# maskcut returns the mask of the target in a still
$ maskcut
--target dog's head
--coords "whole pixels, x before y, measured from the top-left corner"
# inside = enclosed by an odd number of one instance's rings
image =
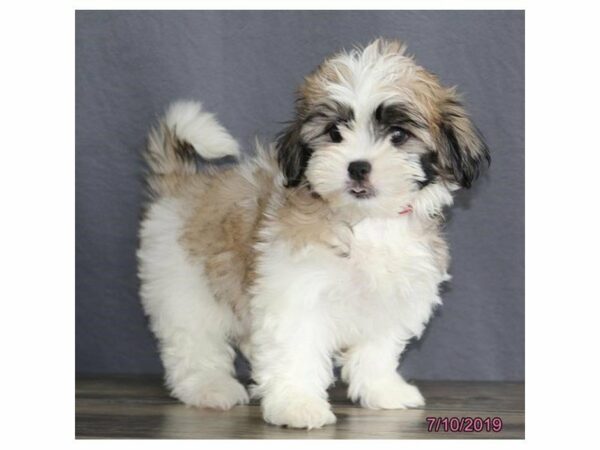
[[[416,64],[412,57],[406,55],[404,45],[397,41],[377,40],[364,49],[335,55],[328,59],[306,78],[299,89],[295,120],[278,138],[277,145],[279,162],[289,188],[307,186],[335,208],[350,208],[365,214],[390,216],[411,207],[427,209],[426,213],[436,212],[445,204],[451,202],[450,191],[462,187],[469,188],[478,175],[483,161],[490,162],[488,149],[463,108],[453,88],[444,88],[435,76]]]

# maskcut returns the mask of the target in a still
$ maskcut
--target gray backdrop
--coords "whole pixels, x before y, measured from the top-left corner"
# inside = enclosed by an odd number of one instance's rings
[[[76,368],[79,373],[160,373],[162,368],[138,298],[135,255],[142,190],[140,151],[150,124],[171,100],[182,98],[200,99],[247,149],[255,135],[270,139],[292,115],[294,90],[304,76],[333,51],[367,43],[378,35],[404,39],[419,63],[438,74],[446,84],[459,86],[469,110],[488,142],[493,160],[491,168],[471,191],[460,193],[446,229],[451,244],[453,281],[445,289],[443,306],[438,310],[420,343],[413,343],[404,358],[403,373],[411,378],[434,379],[522,380],[524,376],[524,12],[518,11],[238,12],[103,12],[81,11],[76,14]]]

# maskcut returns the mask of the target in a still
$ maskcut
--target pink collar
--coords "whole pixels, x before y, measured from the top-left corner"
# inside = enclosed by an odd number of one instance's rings
[[[406,215],[412,213],[413,209],[411,205],[406,206],[404,209],[399,212],[399,215]]]

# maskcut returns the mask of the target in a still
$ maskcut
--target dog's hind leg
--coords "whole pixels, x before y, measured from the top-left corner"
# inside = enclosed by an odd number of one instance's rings
[[[226,305],[217,302],[208,287],[201,262],[191,260],[179,242],[182,221],[176,200],[162,199],[153,204],[142,224],[138,254],[142,301],[146,312],[149,316],[151,328],[158,338],[161,358],[166,372],[166,383],[174,397],[189,405],[222,409],[228,409],[237,404],[248,403],[248,396],[244,387],[235,379],[233,362],[235,354],[228,341],[234,318],[231,309]]]

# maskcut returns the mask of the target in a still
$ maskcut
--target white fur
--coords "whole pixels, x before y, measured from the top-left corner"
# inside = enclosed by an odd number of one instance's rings
[[[228,409],[234,405],[248,403],[248,396],[243,386],[234,378],[233,365],[234,352],[227,342],[226,336],[232,332],[236,324],[232,311],[215,301],[203,276],[201,265],[192,263],[186,256],[178,241],[185,213],[180,204],[174,199],[162,199],[152,205],[142,226],[140,233],[141,246],[138,252],[141,293],[144,308],[151,320],[151,327],[159,341],[162,361],[165,367],[167,384],[176,398],[189,405]]]
[[[195,150],[203,157],[207,159],[212,159],[227,156],[240,156],[239,145],[223,127],[218,123],[213,114],[203,111],[201,103],[192,101],[179,101],[172,104],[167,110],[164,121],[168,128],[172,130],[178,137],[192,145]]]

